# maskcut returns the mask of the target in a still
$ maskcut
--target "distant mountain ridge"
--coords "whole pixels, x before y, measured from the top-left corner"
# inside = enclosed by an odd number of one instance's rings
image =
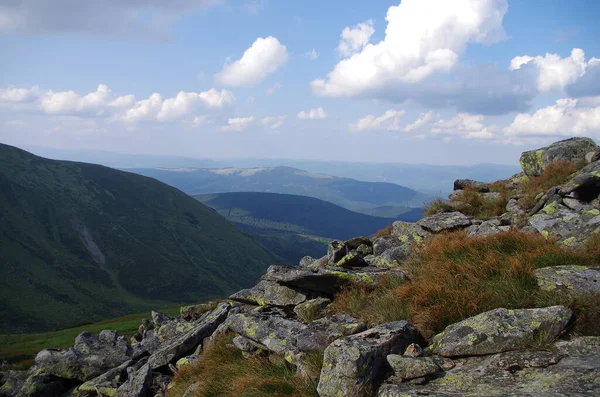
[[[251,233],[263,245],[280,256],[290,264],[297,264],[300,258],[307,255],[320,256],[327,248],[327,243],[334,239],[346,240],[357,235],[372,235],[376,231],[392,224],[396,219],[371,216],[351,211],[326,201],[304,196],[271,193],[237,192],[195,196],[196,199],[213,208],[235,225]],[[416,221],[422,217],[422,210],[416,209],[400,216],[399,220]]]
[[[250,283],[279,258],[251,240],[214,211],[178,190],[150,178],[91,164],[48,160],[10,146],[0,144],[0,270],[3,276],[0,280],[0,333],[42,331],[146,310],[170,302],[190,302],[228,294]]]
[[[399,185],[381,182],[366,182],[317,173],[311,173],[291,167],[258,167],[256,168],[201,168],[197,169],[187,168],[167,169],[163,168],[147,169],[129,169],[129,171],[154,178],[177,188],[191,195],[237,192],[260,192],[298,195],[311,197],[330,202],[354,211],[368,211],[383,206],[396,206],[398,214],[407,211],[412,207],[422,207],[431,197]]]

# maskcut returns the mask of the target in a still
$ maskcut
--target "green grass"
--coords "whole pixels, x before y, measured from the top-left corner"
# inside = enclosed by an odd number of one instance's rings
[[[73,345],[76,336],[85,331],[95,334],[107,329],[118,331],[120,335],[131,336],[136,333],[139,326],[143,318],[150,318],[151,314],[149,311],[144,313],[132,314],[91,324],[87,324],[75,327],[50,332],[34,334],[18,334],[0,335],[0,362],[7,361],[12,364],[17,368],[26,368],[30,366],[35,355],[40,351],[46,348],[65,348]],[[157,310],[172,316],[177,316],[179,313],[179,305]]]
[[[48,331],[84,322],[95,322],[129,313],[141,312],[172,303],[207,300],[219,296],[226,296],[253,283],[278,257],[253,241],[215,212],[182,192],[153,179],[92,164],[48,160],[0,143],[0,289],[0,333],[27,333]]]

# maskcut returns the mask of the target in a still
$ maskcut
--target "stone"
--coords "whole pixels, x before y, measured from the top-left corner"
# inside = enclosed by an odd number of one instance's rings
[[[407,380],[424,377],[434,374],[441,371],[441,369],[434,360],[432,357],[414,357],[392,354],[387,356],[387,360],[395,374],[400,380]]]
[[[8,371],[4,372],[0,372],[0,397],[12,397],[16,396],[23,386],[26,375],[26,371]]]
[[[344,257],[337,261],[336,266],[344,268],[364,267],[368,265],[363,256],[359,254],[357,250],[350,250]]]
[[[316,259],[310,256],[305,256],[299,260],[299,267],[304,268],[308,268],[312,266],[312,265],[316,260]]]
[[[57,397],[61,396],[70,389],[74,387],[78,384],[78,381],[70,379],[64,379],[45,373],[38,367],[34,366],[29,370],[29,375],[15,397]]]
[[[65,349],[45,349],[38,353],[35,359],[36,365],[43,373],[65,379],[72,379],[82,381],[90,380],[123,363],[133,358],[133,350],[125,338],[118,336],[116,331],[104,330],[98,336],[85,332],[77,336],[73,347]]]
[[[306,326],[302,323],[292,319],[286,318],[279,314],[251,312],[249,313],[239,313],[228,318],[226,323],[231,330],[244,337],[258,344],[265,349],[276,353],[282,356],[289,362],[295,362],[295,356],[299,351],[297,347],[297,336]]]
[[[489,184],[487,183],[477,181],[468,179],[459,179],[454,182],[454,191],[460,190],[464,190],[466,189],[482,193],[486,193],[490,191]]]
[[[496,220],[483,221],[480,225],[474,225],[470,226],[467,230],[467,237],[483,237],[497,234],[510,231],[510,226],[500,226],[500,221]]]
[[[310,322],[321,317],[325,308],[331,303],[331,299],[325,298],[315,298],[301,303],[294,307],[294,312],[302,322]]]
[[[230,296],[230,299],[245,303],[261,305],[262,306],[268,305],[277,306],[294,306],[306,301],[306,294],[302,293],[291,288],[271,281],[261,280],[257,285],[252,288],[239,291]]]
[[[137,370],[134,375],[119,387],[113,397],[147,397],[152,383],[152,373],[150,364],[147,363]]]
[[[233,339],[232,343],[233,341],[234,346],[238,348],[240,351],[245,352],[250,352],[257,351],[255,350],[262,348],[257,344],[251,340],[243,336],[239,335],[235,336]]]
[[[600,150],[591,138],[572,138],[557,142],[547,147],[532,151],[525,152],[521,154],[520,163],[525,175],[530,176],[539,176],[548,164],[555,161],[584,162],[586,154],[590,152]]]
[[[181,358],[175,363],[175,367],[178,371],[181,367],[191,364],[199,358],[199,355],[193,354]]]
[[[182,318],[188,321],[192,321],[199,320],[202,315],[214,309],[216,305],[216,302],[209,302],[205,303],[185,306],[180,308],[180,314]]]
[[[78,387],[78,391],[88,393],[95,393],[99,392],[102,395],[112,396],[127,377],[127,368],[134,364],[134,360],[129,360],[117,367],[112,369],[101,375],[84,383]]]
[[[568,341],[559,341],[548,351],[515,351],[486,356],[465,357],[456,359],[456,366],[448,369],[445,373],[432,377],[425,385],[416,385],[405,382],[394,382],[383,385],[379,390],[378,397],[422,396],[441,397],[476,396],[522,396],[535,397],[558,396],[583,397],[597,394],[600,369],[600,337],[575,337]]]
[[[192,323],[193,327],[186,332],[162,344],[157,351],[153,353],[148,362],[151,369],[156,369],[175,362],[180,358],[192,353],[203,340],[213,334],[219,325],[225,321],[232,306],[229,302],[221,302],[212,312],[201,321],[197,323]]]
[[[331,265],[335,264],[339,266],[351,267],[356,266],[360,266],[365,261],[360,261],[361,258],[365,256],[373,253],[373,242],[369,239],[365,237],[357,237],[344,242],[332,241],[328,246],[328,263]],[[343,262],[347,264],[338,264],[338,262]]]
[[[590,202],[599,197],[600,193],[600,162],[597,161],[590,164],[580,170],[574,174],[572,179],[562,186],[559,193],[563,196],[569,195],[570,196],[584,202]]]
[[[584,266],[578,266],[568,265],[566,266],[556,266],[543,268],[535,270],[535,276],[539,287],[544,290],[549,291],[562,291],[575,295],[580,294],[593,293],[600,294],[600,268],[595,268]]]
[[[297,344],[298,350],[302,352],[321,351],[325,350],[330,343],[341,337],[355,334],[367,330],[365,323],[346,314],[339,315],[326,317],[314,321],[309,324],[305,328],[301,330],[297,336]]]
[[[390,368],[386,358],[389,354],[402,353],[409,344],[416,342],[419,333],[414,326],[406,321],[398,321],[384,324],[354,335],[338,339],[331,343],[325,351],[323,365],[318,386],[318,393],[322,397],[352,396],[364,391],[364,387],[376,387],[379,382],[383,380]]]
[[[471,222],[469,218],[460,212],[451,212],[447,213],[440,213],[428,216],[418,221],[416,224],[433,233],[439,233],[445,231],[450,231],[467,227],[471,225]]]
[[[586,154],[585,159],[586,163],[592,163],[597,161],[600,160],[600,151],[596,151],[594,152],[590,152]]]
[[[562,306],[552,306],[552,307],[529,309],[509,310],[502,308],[489,311],[448,326],[444,331],[433,338],[430,350],[435,353],[445,357],[450,357],[493,354],[522,348],[530,344],[536,335],[541,335],[549,337],[556,337],[564,330],[572,316],[571,310]]]
[[[432,234],[424,228],[418,224],[401,221],[397,221],[392,224],[392,236],[393,236],[399,239],[401,243],[406,244],[419,244],[423,242],[425,238]]]

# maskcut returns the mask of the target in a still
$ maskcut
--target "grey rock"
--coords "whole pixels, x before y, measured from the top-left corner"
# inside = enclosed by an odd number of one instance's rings
[[[585,159],[586,154],[592,151],[597,151],[599,148],[591,138],[572,138],[557,142],[547,147],[532,151],[522,153],[520,160],[521,167],[527,176],[539,176],[548,164],[555,161],[583,162]]]
[[[256,350],[261,348],[262,347],[251,340],[243,336],[239,335],[237,335],[237,336],[233,338],[233,343],[240,351],[245,352],[251,352],[256,351]]]
[[[88,393],[94,393],[98,392],[102,395],[106,395],[110,396],[114,394],[120,385],[124,382],[127,377],[127,368],[134,364],[134,360],[129,360],[117,367],[112,369],[101,375],[84,383],[78,387],[78,391]]]
[[[45,373],[37,367],[33,367],[23,385],[15,397],[58,397],[78,384],[77,380],[70,380],[61,378]]]
[[[469,218],[460,212],[451,212],[447,213],[440,213],[425,217],[417,222],[416,224],[433,233],[439,233],[443,231],[449,231],[464,228],[470,226],[471,222]]]
[[[477,181],[468,179],[459,179],[454,182],[454,191],[467,189],[483,193],[486,193],[490,191],[489,184],[487,183]]]
[[[500,222],[497,220],[491,220],[489,221],[485,221],[478,225],[474,225],[470,226],[467,230],[467,237],[483,237],[497,234],[510,231],[510,226],[500,226]]]
[[[299,260],[299,267],[303,268],[310,267],[316,260],[316,259],[310,256],[305,256]]]
[[[150,388],[152,384],[152,375],[151,366],[147,363],[136,371],[134,376],[130,377],[124,384],[119,387],[113,397],[145,397],[149,396]]]
[[[591,152],[587,153],[585,157],[585,161],[589,164],[597,161],[600,160],[600,151],[595,151],[597,152]]]
[[[387,360],[395,374],[400,380],[407,380],[424,377],[440,372],[441,368],[437,364],[433,358],[429,357],[414,357],[392,354],[387,356]]]
[[[553,396],[562,396],[585,397],[597,394],[598,386],[597,381],[600,370],[600,337],[578,337],[568,341],[558,341],[552,351],[531,351],[509,352],[492,355],[461,358],[456,359],[456,367],[448,369],[446,373],[429,380],[427,384],[420,386],[403,382],[388,383],[380,388],[378,397],[418,396],[422,395],[438,397],[487,396],[493,397],[514,396],[540,397]]]
[[[501,308],[489,311],[448,326],[444,331],[434,337],[430,348],[432,352],[447,357],[493,354],[522,348],[530,344],[535,335],[541,334],[556,337],[564,330],[572,315],[571,309],[561,306],[551,306],[553,307],[531,309],[509,310]]]
[[[600,193],[600,162],[597,161],[588,165],[574,174],[572,179],[562,186],[559,193],[564,196],[569,195],[581,201],[590,202],[599,197]]]
[[[404,244],[419,244],[423,242],[425,238],[432,234],[419,224],[412,223],[400,221],[395,221],[392,226],[392,235],[399,239],[400,242]]]
[[[245,303],[255,304],[263,306],[265,305],[282,306],[294,306],[306,301],[306,294],[302,293],[291,288],[271,281],[261,280],[257,285],[252,288],[239,291],[230,296],[230,299]]]
[[[325,350],[330,343],[341,337],[355,334],[367,330],[365,323],[346,314],[340,315],[326,317],[313,321],[300,331],[297,337],[297,344],[298,350],[302,352],[321,351]]]
[[[39,352],[35,359],[37,367],[46,374],[66,379],[73,379],[81,381],[86,381],[96,377],[113,368],[133,358],[133,350],[124,337],[119,337],[115,331],[105,331],[101,332],[99,336],[84,332],[76,337],[74,347],[63,349],[46,349]]]
[[[363,387],[373,387],[386,376],[390,368],[386,359],[387,355],[403,352],[409,344],[416,342],[418,332],[413,325],[405,321],[398,321],[381,325],[358,334],[338,339],[329,345],[325,351],[323,365],[318,386],[319,395],[323,397],[352,396],[361,392]]]
[[[212,312],[201,321],[197,323],[192,323],[193,327],[186,332],[162,344],[157,351],[153,353],[148,362],[151,369],[156,369],[167,365],[174,362],[180,358],[185,356],[194,351],[199,344],[207,337],[213,334],[219,325],[224,322],[232,305],[228,302],[221,302]]]
[[[600,268],[593,268],[585,266],[572,266],[557,266],[538,269],[535,270],[535,276],[539,287],[544,290],[549,291],[557,290],[566,292],[570,294],[595,293],[600,293]]]
[[[336,266],[344,268],[348,268],[363,267],[368,266],[368,264],[365,260],[363,256],[356,250],[351,250],[343,257],[338,261],[337,260]]]
[[[8,371],[4,372],[0,372],[0,397],[12,397],[16,396],[23,386],[26,375],[26,371]]]

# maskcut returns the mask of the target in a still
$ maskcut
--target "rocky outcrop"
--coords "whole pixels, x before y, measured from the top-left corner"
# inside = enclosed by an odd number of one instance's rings
[[[585,266],[556,266],[537,269],[535,275],[538,285],[542,289],[548,291],[553,291],[557,290],[576,295],[579,294],[600,294],[600,268],[593,268]]]
[[[442,333],[434,336],[431,347],[431,352],[447,357],[482,355],[488,355],[527,347],[537,335],[548,338],[553,338],[559,335],[565,328],[572,316],[571,310],[562,306],[552,306],[554,307],[515,310],[497,309],[483,313],[447,327]]]
[[[381,325],[358,334],[334,341],[325,351],[323,364],[318,389],[319,395],[323,397],[350,396],[366,392],[368,388],[373,387],[387,375],[390,368],[386,358],[389,354],[403,352],[408,345],[417,341],[418,334],[416,328],[405,320]]]
[[[532,151],[525,152],[521,155],[520,162],[524,172],[528,176],[540,176],[546,165],[552,162],[557,161],[580,162],[585,161],[585,156],[590,152],[598,151],[599,147],[590,138],[573,138],[557,142],[547,147]]]

